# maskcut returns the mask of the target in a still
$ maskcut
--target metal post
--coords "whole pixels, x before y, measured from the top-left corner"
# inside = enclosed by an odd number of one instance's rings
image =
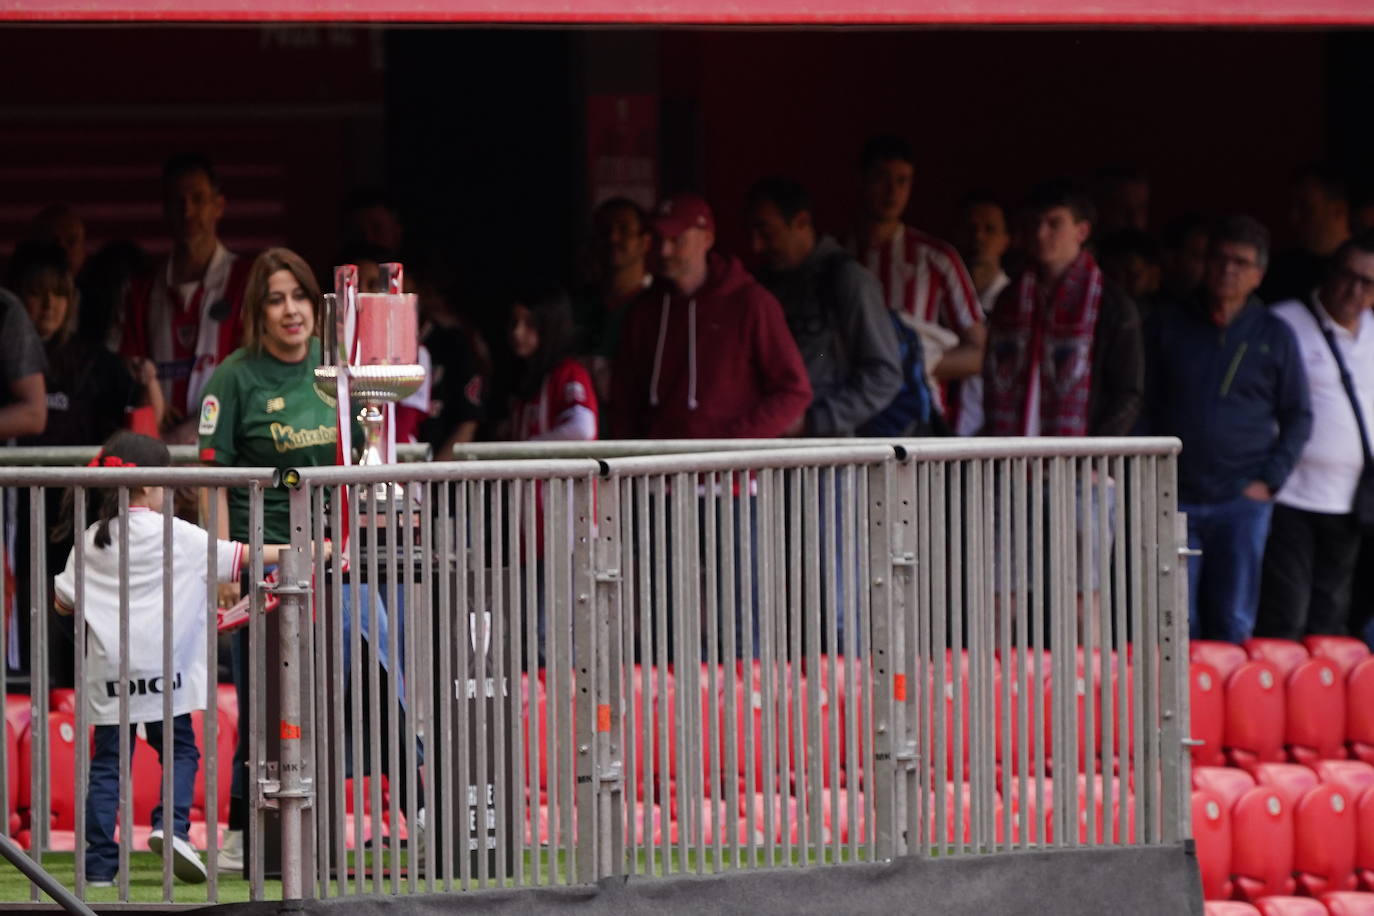
[[[1187,546],[1185,522],[1180,521],[1176,498],[1176,459],[1170,456],[1158,459],[1156,468],[1159,556],[1158,618],[1162,804],[1162,842],[1175,844],[1190,835],[1190,804],[1188,756],[1183,743],[1188,734],[1189,712],[1188,707],[1186,601],[1180,604],[1180,595],[1186,599],[1186,556],[1180,551]]]
[[[264,793],[267,798],[275,798],[279,807],[281,838],[282,904],[280,912],[300,912],[304,890],[302,814],[313,796],[312,786],[304,777],[304,754],[301,725],[303,684],[300,674],[302,612],[312,591],[310,577],[310,488],[297,486],[290,494],[291,548],[281,556],[279,586],[274,590],[281,600],[278,615],[280,651],[279,666],[280,753],[278,786],[275,792]]]
[[[872,645],[874,728],[873,740],[875,761],[874,795],[876,854],[879,860],[891,859],[897,854],[901,825],[905,822],[895,803],[895,773],[893,760],[894,690],[904,672],[893,671],[891,652],[892,640],[893,590],[891,586],[893,542],[889,522],[892,465],[886,463],[869,467],[868,508],[870,563],[870,606],[872,618]]]

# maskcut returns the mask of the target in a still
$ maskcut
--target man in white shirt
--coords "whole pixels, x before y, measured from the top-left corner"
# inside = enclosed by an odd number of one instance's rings
[[[1297,639],[1309,634],[1346,634],[1351,604],[1351,592],[1362,532],[1352,510],[1355,492],[1368,459],[1368,424],[1374,412],[1374,233],[1367,233],[1344,243],[1335,255],[1327,281],[1305,301],[1290,301],[1274,306],[1273,311],[1292,328],[1308,378],[1313,419],[1312,431],[1292,472],[1276,496],[1263,567],[1256,636]],[[1358,416],[1342,376],[1347,375],[1360,406]]]

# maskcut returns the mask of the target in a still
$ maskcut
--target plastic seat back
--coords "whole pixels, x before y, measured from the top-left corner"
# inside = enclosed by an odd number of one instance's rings
[[[1245,649],[1238,645],[1228,642],[1201,640],[1194,640],[1189,643],[1189,656],[1191,662],[1201,662],[1211,665],[1225,682],[1249,657]]]
[[[1294,844],[1293,810],[1279,790],[1271,786],[1258,786],[1241,796],[1232,808],[1232,872],[1236,895],[1251,902],[1274,895],[1292,894],[1296,886],[1293,876]]]
[[[1287,758],[1284,750],[1285,728],[1285,689],[1276,668],[1268,661],[1252,660],[1243,663],[1232,672],[1226,683],[1226,724],[1224,741],[1230,761],[1235,765],[1250,769],[1263,762],[1280,762]]]
[[[1192,771],[1192,784],[1194,789],[1212,792],[1220,798],[1229,811],[1242,796],[1256,786],[1255,778],[1246,771],[1231,767],[1195,767]]]
[[[1316,763],[1314,768],[1321,782],[1342,786],[1350,798],[1359,800],[1369,788],[1374,787],[1374,766],[1362,761],[1352,760],[1324,760]]]
[[[1207,790],[1195,790],[1192,794],[1192,829],[1201,876],[1204,897],[1208,899],[1228,899],[1232,896],[1233,886],[1231,880],[1232,834],[1229,808],[1220,796]]]
[[[1346,679],[1346,733],[1352,755],[1365,762],[1374,763],[1374,656],[1355,665]]]
[[[1337,759],[1346,757],[1345,733],[1346,729],[1346,695],[1345,684],[1335,663],[1329,659],[1311,658],[1300,663],[1289,673],[1285,684],[1286,706],[1286,724],[1285,741],[1294,760],[1311,765],[1322,759]]]
[[[1251,638],[1242,645],[1250,659],[1267,661],[1274,665],[1280,675],[1286,678],[1299,664],[1310,658],[1308,650],[1302,643],[1290,640],[1269,638]]]
[[[1299,885],[1304,892],[1313,896],[1332,891],[1354,890],[1355,886],[1356,826],[1357,813],[1350,797],[1341,786],[1323,784],[1308,792],[1298,803],[1294,816],[1294,867]]]
[[[1329,916],[1326,908],[1318,901],[1313,898],[1276,895],[1259,900],[1256,905],[1262,916]]]
[[[1273,786],[1282,793],[1290,806],[1295,805],[1310,791],[1320,784],[1320,780],[1315,771],[1303,765],[1283,763],[1258,764],[1254,772],[1257,785]]]
[[[1361,886],[1366,890],[1374,891],[1374,791],[1367,791],[1358,797],[1356,805],[1356,827],[1357,831],[1356,850],[1356,873]]]
[[[1348,675],[1355,666],[1370,656],[1370,650],[1363,641],[1352,637],[1342,636],[1312,635],[1304,638],[1303,642],[1312,657],[1329,659],[1336,664],[1343,677]]]
[[[1348,891],[1325,893],[1319,898],[1331,916],[1374,916],[1374,894]]]
[[[1223,746],[1225,727],[1225,695],[1220,675],[1214,667],[1206,662],[1199,661],[1190,663],[1190,728],[1191,738],[1202,743],[1191,746],[1190,751],[1194,766],[1221,766],[1225,764],[1225,754]]]

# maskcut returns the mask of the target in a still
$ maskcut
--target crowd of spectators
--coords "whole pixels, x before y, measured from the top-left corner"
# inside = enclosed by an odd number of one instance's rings
[[[1302,170],[1292,182],[1293,250],[1272,252],[1267,228],[1244,214],[1187,215],[1150,232],[1148,177],[1132,170],[1102,172],[1091,181],[1047,180],[1013,204],[981,191],[967,195],[950,242],[910,224],[909,199],[919,176],[911,146],[890,135],[865,144],[853,174],[858,206],[848,226],[819,227],[807,188],[786,177],[764,177],[750,189],[742,219],[751,248],[737,256],[716,246],[717,213],[699,193],[674,193],[649,211],[622,197],[601,202],[592,215],[590,273],[564,286],[532,282],[498,305],[509,320],[505,340],[483,340],[443,258],[414,256],[397,213],[383,194],[350,198],[341,263],[357,263],[363,290],[380,289],[382,263],[400,258],[420,304],[421,350],[430,381],[398,414],[398,439],[429,442],[440,457],[472,439],[696,438],[885,435],[1112,436],[1154,434],[1180,436],[1179,493],[1193,547],[1191,620],[1195,636],[1242,641],[1247,636],[1342,632],[1363,625],[1359,554],[1374,510],[1374,468],[1366,420],[1374,409],[1374,241],[1339,174],[1320,166]],[[171,254],[153,263],[131,243],[109,243],[88,258],[81,215],[65,205],[44,209],[10,260],[0,303],[0,438],[27,444],[95,444],[122,425],[156,433],[169,443],[205,443],[207,383],[244,338],[244,295],[255,257],[227,249],[218,234],[227,199],[211,160],[183,154],[166,163],[161,189]]]

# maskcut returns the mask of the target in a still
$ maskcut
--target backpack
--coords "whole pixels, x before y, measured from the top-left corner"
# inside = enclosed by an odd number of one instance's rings
[[[924,364],[923,347],[919,334],[896,313],[889,310],[888,315],[895,329],[898,343],[903,385],[889,405],[859,428],[858,435],[870,437],[898,437],[928,435],[933,432],[934,420],[933,398],[928,385]]]
[[[895,312],[885,310],[894,328],[897,340],[903,385],[890,403],[856,430],[858,436],[887,438],[941,434],[942,420],[935,409],[924,366],[924,352],[920,334]],[[824,320],[832,327],[837,352],[845,353],[845,342],[834,326],[833,316],[838,312],[840,274],[842,266],[853,261],[849,255],[836,255],[823,266],[819,285]]]

